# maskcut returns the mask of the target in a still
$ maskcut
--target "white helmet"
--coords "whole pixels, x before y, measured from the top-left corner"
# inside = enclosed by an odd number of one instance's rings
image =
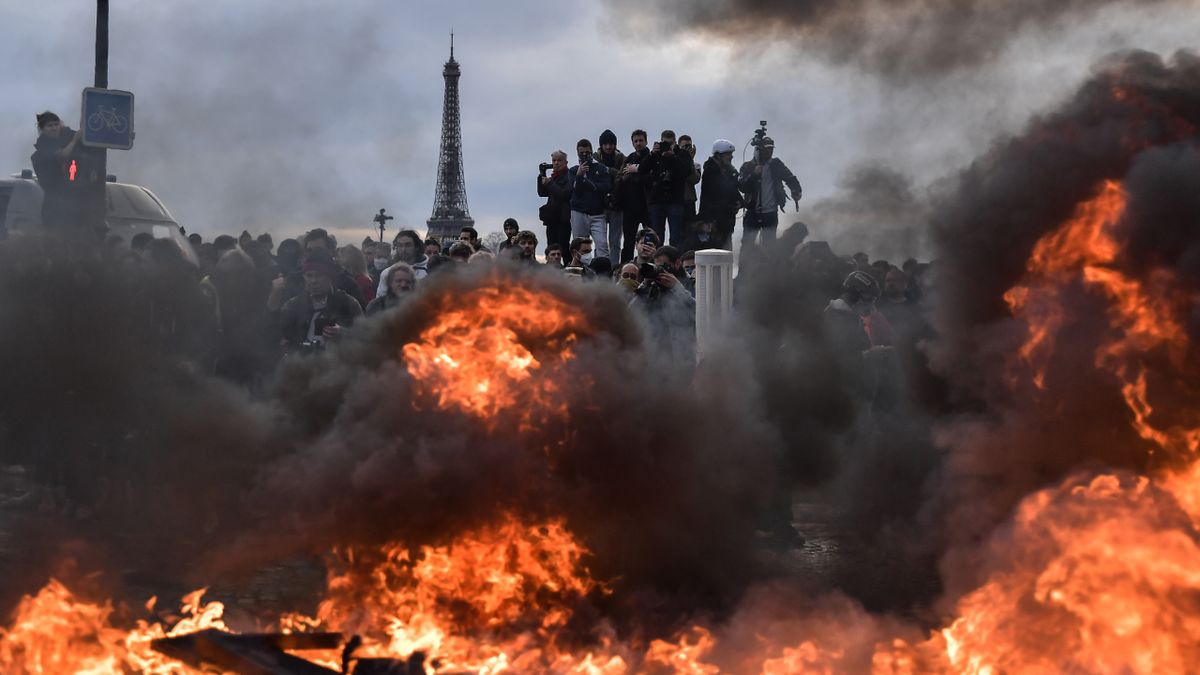
[[[730,141],[723,139],[719,139],[713,143],[712,150],[713,154],[731,153],[735,151],[735,146]]]

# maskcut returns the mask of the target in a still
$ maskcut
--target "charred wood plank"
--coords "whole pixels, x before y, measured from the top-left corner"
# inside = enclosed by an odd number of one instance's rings
[[[150,645],[156,651],[198,669],[208,666],[214,666],[243,675],[336,675],[337,671],[326,668],[285,652],[284,649],[332,649],[340,645],[342,636],[334,633],[296,634],[233,634],[214,629],[207,629],[199,632],[154,640]]]

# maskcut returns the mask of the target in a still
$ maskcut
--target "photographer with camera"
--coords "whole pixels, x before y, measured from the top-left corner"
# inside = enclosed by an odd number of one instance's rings
[[[679,250],[669,245],[658,248],[653,255],[652,262],[642,262],[639,266],[640,283],[630,304],[644,312],[649,325],[651,342],[667,355],[675,366],[690,368],[695,362],[695,300],[685,286]]]
[[[708,247],[732,250],[732,237],[735,227],[737,212],[743,207],[743,199],[739,187],[739,173],[731,166],[735,147],[729,140],[719,139],[713,143],[711,156],[705,161],[701,186],[699,220],[712,222],[713,239]]]
[[[584,137],[577,144],[578,165],[568,170],[568,176],[571,187],[571,237],[576,238],[590,238],[596,242],[599,256],[607,257],[608,251],[605,211],[608,195],[611,190],[612,182],[608,169],[605,165],[594,160],[591,142]]]
[[[697,187],[702,178],[701,165],[695,161],[697,150],[689,134],[680,134],[678,144],[678,149],[689,156],[692,168],[692,172],[685,182],[684,209],[684,230],[677,241],[672,240],[671,245],[679,247],[691,233],[697,218],[697,204],[698,200]]]
[[[605,201],[605,215],[607,226],[607,246],[608,256],[613,264],[617,264],[621,247],[623,220],[623,211],[619,201],[620,185],[623,175],[623,169],[626,159],[625,155],[616,148],[617,139],[615,133],[608,129],[600,134],[598,146],[599,151],[595,159],[608,169],[612,182],[612,187]]]
[[[564,251],[569,245],[571,233],[571,209],[572,187],[568,172],[567,154],[561,150],[556,150],[551,155],[551,163],[540,163],[537,187],[537,194],[548,199],[539,209],[539,218],[545,226],[547,243],[558,243]]]
[[[755,146],[754,159],[743,164],[739,173],[739,188],[745,196],[746,212],[743,221],[743,246],[755,243],[761,232],[761,243],[766,244],[775,242],[779,213],[785,210],[787,200],[784,185],[788,187],[797,210],[802,191],[799,181],[781,160],[773,156],[775,145],[773,140],[766,135],[766,121],[755,131],[755,138],[750,142]]]
[[[346,293],[333,287],[333,281],[339,272],[332,258],[326,254],[316,252],[305,259],[302,268],[304,283],[304,292],[286,302],[280,312],[280,326],[282,345],[289,351],[322,351],[328,341],[339,339],[344,328],[349,326],[364,313],[357,301]]]
[[[657,232],[662,232],[666,240],[673,244],[679,243],[686,237],[685,204],[686,184],[694,170],[691,155],[679,149],[675,142],[676,136],[672,130],[663,130],[659,141],[654,144],[647,159],[640,163],[639,172],[647,182],[647,198],[651,227]]]

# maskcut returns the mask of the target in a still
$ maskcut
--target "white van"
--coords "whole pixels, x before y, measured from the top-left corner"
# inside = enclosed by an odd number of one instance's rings
[[[146,188],[138,185],[117,183],[111,179],[106,184],[107,209],[105,221],[109,229],[108,233],[122,238],[126,245],[138,234],[145,232],[157,239],[170,239],[178,245],[185,259],[199,267],[199,261],[190,243],[180,232],[178,224],[155,194]],[[40,230],[43,192],[30,170],[26,170],[8,179],[0,179],[0,233],[34,232]]]

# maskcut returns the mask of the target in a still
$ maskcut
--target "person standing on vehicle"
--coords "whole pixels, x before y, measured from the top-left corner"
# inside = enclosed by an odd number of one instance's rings
[[[42,215],[42,224],[47,230],[59,231],[73,224],[75,214],[67,191],[67,182],[74,179],[69,162],[82,138],[82,131],[75,131],[63,125],[59,116],[52,112],[48,111],[36,115],[36,119],[39,135],[35,143],[35,151],[31,157],[31,163],[43,192]]]
[[[739,188],[745,196],[746,212],[743,222],[742,245],[754,244],[761,232],[761,243],[767,244],[775,242],[778,225],[778,214],[786,209],[787,197],[784,188],[785,183],[791,192],[792,200],[798,204],[802,194],[801,186],[797,178],[780,159],[773,157],[775,145],[771,138],[764,136],[757,146],[752,160],[744,163],[739,174]]]

